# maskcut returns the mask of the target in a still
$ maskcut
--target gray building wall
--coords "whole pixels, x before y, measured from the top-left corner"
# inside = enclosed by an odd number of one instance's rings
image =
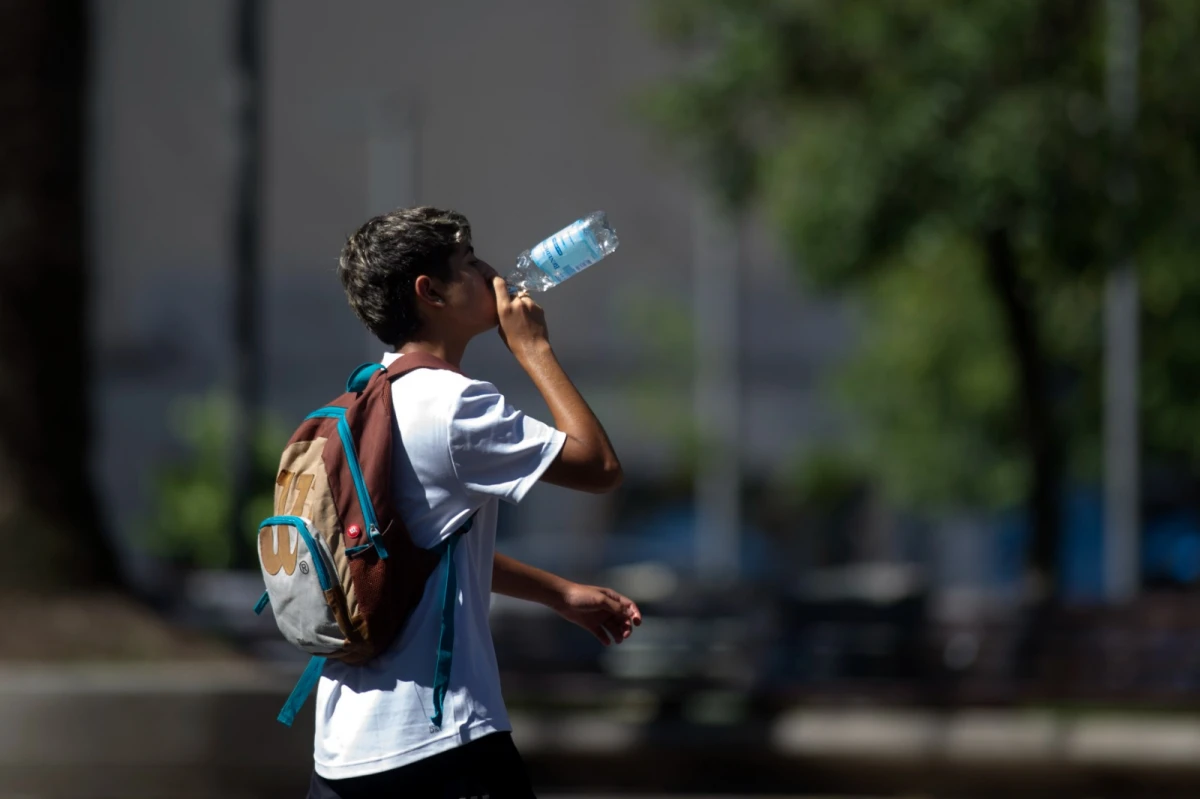
[[[278,0],[268,4],[265,229],[265,373],[269,406],[289,423],[336,393],[350,367],[382,353],[349,312],[332,269],[345,236],[373,213],[414,202],[451,206],[469,215],[480,254],[503,272],[518,252],[588,211],[605,209],[622,240],[617,255],[542,297],[559,356],[607,427],[632,479],[651,477],[668,467],[669,437],[633,398],[637,389],[663,373],[657,343],[642,340],[629,315],[644,302],[686,312],[691,290],[693,182],[671,150],[653,138],[631,110],[634,96],[671,72],[674,62],[648,35],[639,0],[393,1]],[[232,4],[226,0],[95,0],[93,184],[98,445],[96,465],[110,525],[128,532],[146,512],[147,475],[175,449],[167,418],[174,399],[228,384],[232,375],[230,326],[233,117],[237,97],[232,65]],[[744,459],[751,470],[767,471],[816,438],[835,434],[836,419],[816,392],[817,377],[844,347],[847,326],[837,306],[804,298],[760,226],[750,223],[741,278]],[[563,531],[597,535],[608,524],[604,503],[544,485],[518,509],[518,527],[554,559],[572,561]],[[545,406],[497,339],[488,335],[467,354],[466,370],[498,384],[514,403],[547,420]],[[690,411],[687,380],[658,379],[669,400]]]

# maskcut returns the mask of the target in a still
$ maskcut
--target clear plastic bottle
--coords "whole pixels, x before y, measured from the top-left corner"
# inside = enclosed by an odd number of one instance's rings
[[[516,267],[505,277],[511,294],[520,291],[543,292],[561,283],[617,250],[619,241],[615,232],[609,225],[604,211],[597,211],[571,224],[518,256]]]

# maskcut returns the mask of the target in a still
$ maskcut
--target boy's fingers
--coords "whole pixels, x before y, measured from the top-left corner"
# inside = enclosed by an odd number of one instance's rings
[[[492,280],[494,291],[498,305],[508,305],[511,301],[508,292],[507,284],[503,277],[496,275]]]
[[[611,637],[613,642],[619,644],[623,642],[629,635],[623,626],[616,620],[610,620],[604,623],[604,627]]]
[[[617,600],[620,604],[623,614],[634,624],[640,625],[642,619],[641,612],[637,605],[633,601],[610,588],[603,588],[602,591],[608,596]]]

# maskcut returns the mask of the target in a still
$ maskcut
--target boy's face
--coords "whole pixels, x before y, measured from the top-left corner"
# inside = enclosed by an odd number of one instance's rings
[[[443,288],[447,314],[451,322],[459,329],[469,332],[473,336],[491,329],[498,324],[496,301],[491,281],[497,274],[491,266],[477,257],[471,244],[460,244],[450,260],[451,279]]]

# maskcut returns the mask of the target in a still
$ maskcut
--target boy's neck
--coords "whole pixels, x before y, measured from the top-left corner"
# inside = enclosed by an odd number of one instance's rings
[[[396,349],[399,354],[418,353],[429,354],[441,359],[457,369],[461,369],[461,361],[465,352],[466,342],[459,343],[442,340],[418,340],[409,342]]]

